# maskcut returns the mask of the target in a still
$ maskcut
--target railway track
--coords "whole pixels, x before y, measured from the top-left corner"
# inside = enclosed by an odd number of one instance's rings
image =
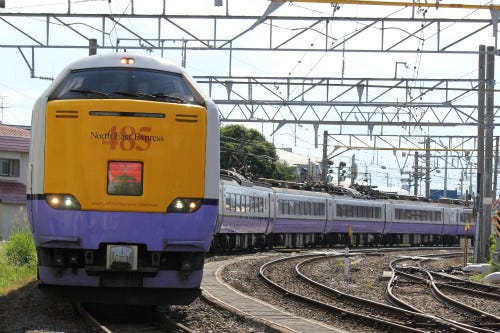
[[[438,272],[429,271],[436,281],[435,282],[438,287],[442,289],[448,289],[453,290],[469,295],[473,297],[480,297],[484,299],[490,299],[497,302],[500,302],[500,287],[492,285],[488,285],[467,280],[455,277],[451,275]]]
[[[445,322],[435,317],[402,309],[389,305],[350,295],[339,291],[312,280],[301,273],[301,267],[312,262],[328,259],[326,255],[297,255],[297,256],[282,258],[268,262],[261,266],[259,274],[267,283],[288,296],[297,299],[311,307],[318,308],[344,318],[357,320],[360,324],[379,328],[382,331],[415,332],[471,332],[453,324]]]
[[[95,331],[102,333],[134,333],[138,332],[159,333],[195,333],[197,332],[177,322],[161,313],[156,307],[125,307],[113,305],[83,305],[78,303],[74,305],[80,314]]]
[[[431,259],[424,257],[416,257],[414,258],[400,258],[392,261],[390,265],[393,275],[388,284],[386,296],[389,302],[405,309],[418,313],[429,314],[428,309],[432,309],[432,315],[443,320],[472,332],[497,332],[500,327],[500,317],[470,305],[472,297],[481,298],[487,296],[493,299],[493,303],[498,306],[499,294],[488,294],[485,290],[491,292],[495,287],[487,286],[476,283],[461,281],[462,287],[447,283],[437,282],[435,276],[445,279],[442,274],[438,274],[422,267],[422,263]],[[465,292],[469,296],[460,300],[446,294],[441,289],[452,290],[455,296]],[[451,280],[457,283],[457,278],[446,277],[447,280]],[[419,298],[419,305],[413,305],[415,298]],[[468,288],[463,286],[473,286]],[[413,265],[416,261],[417,265]]]

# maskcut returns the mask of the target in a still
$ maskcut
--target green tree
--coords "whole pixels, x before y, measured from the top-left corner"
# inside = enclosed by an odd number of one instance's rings
[[[286,162],[282,161],[278,161],[275,166],[276,166],[275,172],[273,178],[279,180],[293,181],[297,181],[298,177],[296,171],[296,167],[290,166]]]
[[[270,178],[286,180],[294,180],[293,168],[278,160],[275,146],[266,140],[264,136],[255,129],[249,129],[239,125],[229,125],[221,128],[220,133],[220,165],[222,169],[226,169],[233,170],[255,180],[259,178]]]

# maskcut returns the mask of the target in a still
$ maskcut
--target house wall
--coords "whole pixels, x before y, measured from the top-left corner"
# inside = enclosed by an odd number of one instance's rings
[[[7,240],[10,235],[16,230],[20,228],[27,227],[29,226],[28,219],[26,209],[26,205],[22,204],[8,204],[4,203],[0,205],[0,240]]]
[[[20,227],[29,225],[28,222],[26,210],[26,204],[12,203],[0,203],[0,240],[7,240],[12,233],[14,231]],[[26,184],[27,180],[27,174],[29,159],[29,152],[13,152],[0,150],[0,158],[13,159],[19,159],[19,177],[12,177],[0,176],[0,181],[15,182]]]

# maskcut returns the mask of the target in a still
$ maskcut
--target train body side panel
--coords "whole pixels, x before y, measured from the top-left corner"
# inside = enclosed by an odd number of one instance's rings
[[[366,221],[355,219],[336,218],[332,226],[327,232],[334,233],[347,233],[350,226],[353,233],[361,233],[380,234],[384,232],[385,221],[365,220]]]
[[[241,186],[221,181],[221,186],[217,232],[221,234],[264,234],[268,233],[270,222],[270,190],[254,187],[249,187]]]
[[[416,234],[441,235],[443,231],[444,212],[442,208],[436,208],[439,206],[427,206],[420,204],[397,204],[393,202],[393,204],[389,205],[388,214],[390,217],[390,223],[387,223],[384,233],[389,234]],[[417,216],[420,211],[422,215],[428,212],[434,212],[434,214],[440,214],[438,219],[431,220]],[[400,211],[399,215],[403,214],[403,216],[398,216],[397,210]]]

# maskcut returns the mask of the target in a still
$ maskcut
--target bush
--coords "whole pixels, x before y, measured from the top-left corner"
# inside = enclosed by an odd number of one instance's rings
[[[8,263],[12,265],[19,266],[27,265],[36,263],[36,250],[33,238],[31,232],[27,229],[20,229],[12,234],[9,239],[6,245],[6,254]]]
[[[494,233],[490,235],[489,240],[489,246],[490,252],[492,252],[496,251],[496,240],[497,238],[496,233]]]

